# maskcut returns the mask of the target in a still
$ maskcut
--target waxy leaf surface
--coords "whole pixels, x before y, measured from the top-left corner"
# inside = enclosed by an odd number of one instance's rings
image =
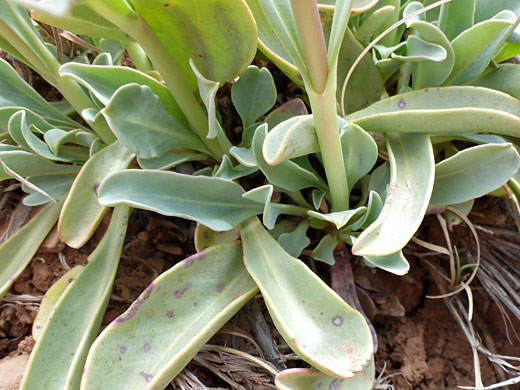
[[[81,390],[97,390],[103,388],[109,388],[115,390],[163,390],[200,349],[258,290],[254,282],[248,274],[242,262],[242,254],[240,242],[229,243],[209,248],[182,261],[153,281],[128,310],[110,324],[95,342],[88,357]]]
[[[286,253],[274,238],[267,232],[255,217],[241,225],[241,233],[244,249],[244,260],[247,269],[259,287],[275,325],[290,347],[310,364],[327,374],[348,378],[352,377],[367,364],[373,353],[373,346],[370,331],[362,315],[347,304],[302,262]]]

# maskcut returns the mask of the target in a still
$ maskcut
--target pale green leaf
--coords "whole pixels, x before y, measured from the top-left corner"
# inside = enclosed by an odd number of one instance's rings
[[[329,213],[325,214],[310,210],[306,212],[310,216],[321,220],[326,221],[335,225],[337,229],[341,229],[349,223],[351,219],[362,214],[367,210],[365,206],[362,206],[355,209]]]
[[[49,175],[33,177],[27,177],[27,180],[40,189],[49,195],[55,200],[69,190],[76,176],[76,175],[62,175]],[[28,195],[23,199],[23,203],[27,206],[36,206],[48,203],[51,199],[37,192],[23,184],[22,188]]]
[[[280,234],[277,239],[278,242],[286,252],[290,255],[294,257],[299,257],[302,252],[311,242],[306,233],[309,227],[309,223],[307,220],[303,220],[295,229],[290,232]]]
[[[459,34],[472,27],[474,23],[475,12],[476,8],[476,0],[456,0],[442,5],[440,11],[439,27],[450,41],[457,37]]]
[[[447,52],[445,48],[440,45],[426,41],[415,35],[408,36],[406,43],[406,53],[402,55],[392,53],[391,58],[406,62],[418,62],[427,60],[428,61],[439,62],[444,61],[447,57]]]
[[[210,247],[234,241],[238,239],[240,235],[239,227],[237,226],[231,230],[218,232],[212,230],[205,226],[201,224],[197,224],[195,231],[194,238],[194,242],[197,252],[200,252]]]
[[[516,64],[505,64],[500,66],[495,70],[474,81],[472,84],[478,86],[494,89],[508,94],[520,100],[520,66]]]
[[[174,167],[178,165],[186,162],[195,161],[203,161],[208,159],[208,155],[197,153],[176,153],[168,152],[160,157],[153,159],[143,159],[138,157],[137,160],[140,166],[144,169],[157,169],[166,170]]]
[[[29,263],[36,252],[58,219],[59,214],[63,204],[63,199],[56,203],[52,203],[46,206],[23,227],[0,246],[0,298],[3,297],[15,280],[22,272]]]
[[[209,248],[182,261],[153,281],[130,308],[107,327],[95,342],[89,354],[81,390],[115,389],[138,390],[145,388],[149,390],[163,390],[215,333],[250,299],[257,293],[258,289],[243,265],[241,245],[236,241],[231,243]]]
[[[72,280],[55,305],[31,354],[25,375],[20,386],[20,390],[49,390],[79,388],[86,358],[91,344],[97,336],[102,319],[111,294],[128,222],[129,208],[121,207],[114,211],[109,227],[102,240],[88,258],[88,265]]]
[[[245,176],[247,176],[257,171],[258,169],[256,166],[250,167],[240,164],[234,167],[231,160],[228,155],[224,155],[221,163],[219,167],[214,176],[219,177],[230,180],[235,180]]]
[[[376,221],[363,231],[354,245],[352,251],[356,256],[380,256],[392,254],[403,248],[414,235],[421,223],[428,206],[434,181],[435,165],[432,147],[429,137],[423,134],[401,134],[387,133],[387,148],[390,162],[391,176],[388,192],[383,209]]]
[[[244,129],[254,123],[258,118],[266,113],[273,107],[276,102],[277,93],[273,78],[271,74],[267,68],[259,68],[253,65],[240,75],[239,80],[232,86],[231,93],[231,97],[234,105],[242,120]]]
[[[472,147],[461,151],[436,165],[435,172],[435,182],[432,193],[431,204],[438,205],[446,205],[464,202],[484,195],[504,185],[517,171],[520,165],[520,157],[513,144],[485,144]]]
[[[323,237],[315,248],[312,252],[312,257],[316,260],[323,262],[330,265],[335,265],[334,251],[338,244],[339,240],[337,236],[330,235],[328,234]]]
[[[388,5],[378,9],[372,13],[366,18],[364,20],[360,27],[356,30],[355,35],[356,37],[362,45],[367,46],[371,41],[374,36],[375,32],[379,27],[382,24],[388,19],[393,17],[396,8],[392,5]]]
[[[308,113],[307,108],[304,102],[300,98],[296,98],[286,102],[269,113],[264,120],[264,123],[267,123],[269,129],[272,129],[279,124],[293,117],[301,115],[307,115]]]
[[[362,315],[348,305],[301,261],[289,255],[263,227],[255,217],[241,225],[241,235],[243,242],[246,268],[258,285],[276,327],[289,346],[311,365],[328,374],[348,378],[364,367],[372,356],[373,346],[370,330]]]
[[[346,379],[333,377],[322,373],[316,370],[304,368],[294,368],[285,370],[279,373],[275,378],[275,383],[278,390],[322,390],[326,389],[333,390],[372,390],[374,384],[375,370],[374,359],[372,358],[362,370],[351,378]]]
[[[130,163],[134,156],[131,152],[118,142],[116,142],[97,153],[91,158],[87,162],[82,168],[73,184],[66,201],[61,214],[58,228],[62,241],[75,248],[79,248],[87,242],[96,229],[107,209],[99,204],[97,198],[97,194],[101,181],[110,174],[125,168]]]
[[[171,149],[178,148],[185,148],[203,152],[208,151],[196,133],[186,128],[169,115],[162,105],[158,96],[148,87],[135,84],[129,84],[118,89],[107,106],[101,111],[110,127],[121,142],[140,157],[146,159],[156,158],[161,156]]]
[[[0,151],[0,158],[8,167],[10,169],[22,177],[33,176],[39,176],[59,174],[63,174],[76,173],[80,170],[80,166],[75,165],[55,164],[41,157],[29,152],[12,150],[13,151]],[[0,179],[6,179],[12,177],[1,169],[0,172]]]
[[[243,198],[242,195],[245,191],[237,184],[231,181],[215,177],[185,175],[173,172],[142,170],[127,170],[110,175],[102,184],[99,191],[99,202],[105,206],[112,206],[120,204],[125,204],[140,208],[157,212],[164,215],[173,215],[197,221],[216,231],[222,231],[229,230],[248,217],[259,214],[263,211],[263,206],[253,201]]]

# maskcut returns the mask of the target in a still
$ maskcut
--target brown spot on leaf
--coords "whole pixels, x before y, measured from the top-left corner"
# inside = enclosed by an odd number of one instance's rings
[[[173,312],[171,311],[167,311],[166,313],[166,317],[171,318],[173,318]]]
[[[224,283],[219,283],[218,285],[217,283],[216,290],[219,294],[220,293],[223,291],[225,286]]]
[[[344,320],[342,316],[336,315],[338,316],[333,317],[331,321],[331,322],[334,326],[339,327],[343,325]]]

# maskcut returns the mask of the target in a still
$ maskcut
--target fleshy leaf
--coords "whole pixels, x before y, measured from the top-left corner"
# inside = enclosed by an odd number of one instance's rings
[[[331,265],[335,265],[334,251],[337,246],[339,242],[337,236],[330,235],[328,234],[323,237],[315,248],[312,252],[312,257],[316,260],[321,261],[327,264]]]
[[[81,386],[81,390],[91,390],[104,388],[134,390],[142,389],[163,390],[202,347],[258,290],[243,266],[240,242],[234,242],[213,247],[192,256],[179,263],[152,282],[130,308],[107,327],[97,339],[89,354]]]
[[[511,144],[485,144],[472,147],[461,151],[436,165],[435,172],[435,182],[432,193],[431,204],[440,205],[446,205],[464,202],[484,195],[502,186],[516,173],[520,165],[520,157],[515,147]]]
[[[279,124],[293,117],[301,115],[307,115],[308,111],[304,101],[298,98],[296,98],[286,102],[280,106],[275,109],[266,116],[264,123],[267,123],[269,129],[272,129]]]
[[[354,217],[361,214],[366,211],[366,207],[362,206],[355,209],[336,212],[332,212],[327,214],[323,214],[312,210],[307,211],[307,214],[312,217],[325,221],[332,223],[336,226],[337,229],[340,229],[349,223],[350,220]]]
[[[371,224],[359,237],[352,249],[353,254],[360,256],[380,256],[392,254],[402,249],[413,236],[421,224],[429,203],[433,186],[435,171],[435,165],[432,147],[429,137],[423,134],[401,134],[387,133],[387,148],[390,162],[391,176],[389,188],[384,207],[376,221]]]
[[[326,375],[316,370],[301,368],[288,369],[281,372],[275,377],[275,383],[278,390],[322,390],[326,389],[333,390],[371,390],[374,384],[375,370],[374,359],[372,358],[366,366],[360,372],[355,374],[354,377],[347,379],[341,379]]]
[[[58,228],[61,239],[71,247],[78,248],[85,244],[94,232],[104,215],[107,209],[99,204],[97,198],[97,194],[101,181],[110,174],[128,166],[134,156],[131,152],[118,142],[116,142],[97,153],[91,158],[87,162],[82,168],[73,184],[61,213]]]
[[[15,280],[22,272],[28,264],[58,219],[59,214],[63,204],[63,199],[56,203],[52,203],[46,206],[22,228],[0,246],[0,298],[3,297]]]
[[[97,336],[105,310],[109,300],[118,265],[128,221],[129,208],[121,207],[114,211],[109,227],[102,240],[88,258],[88,264],[75,279],[70,280],[69,285],[57,302],[31,354],[27,368],[20,389],[27,390],[79,388],[81,377],[88,352],[91,344]]]
[[[101,185],[99,192],[99,204],[106,206],[111,206],[123,204],[157,212],[164,215],[177,216],[197,221],[216,231],[224,231],[229,230],[248,217],[259,214],[263,211],[263,206],[255,202],[241,197],[244,192],[241,186],[231,181],[215,177],[185,175],[173,172],[142,170],[125,170],[109,176]]]
[[[55,164],[41,157],[29,152],[18,150],[13,150],[11,151],[0,151],[0,158],[11,170],[24,177],[31,176],[38,176],[58,174],[63,174],[76,173],[80,170],[80,166],[73,165]],[[11,177],[9,174],[5,173],[2,168],[0,171],[0,179],[3,180]]]
[[[231,95],[232,101],[242,120],[244,129],[249,126],[273,107],[276,102],[276,89],[272,75],[267,68],[259,68],[253,65],[241,74],[239,80],[232,86]]]
[[[494,71],[491,72],[476,80],[473,84],[479,86],[497,90],[508,94],[520,100],[520,67],[516,64],[504,64]]]
[[[66,192],[69,190],[72,184],[75,179],[76,175],[65,175],[49,175],[33,177],[27,177],[27,180],[35,186],[39,188],[49,195],[54,199],[61,197]],[[36,206],[45,204],[49,202],[49,198],[37,192],[23,184],[22,188],[28,195],[23,199],[23,203],[27,206]]]
[[[129,84],[118,89],[105,109],[101,110],[110,127],[121,142],[140,157],[146,159],[158,158],[171,149],[178,148],[185,148],[203,152],[207,152],[206,148],[202,143],[196,133],[184,127],[165,111],[158,96],[148,87],[135,84]]]
[[[263,227],[255,217],[241,225],[241,233],[244,249],[244,260],[247,269],[259,287],[277,329],[291,348],[310,364],[327,374],[347,378],[352,377],[367,364],[373,353],[373,345],[370,331],[362,315],[348,305],[301,261],[289,255]]]
[[[283,233],[279,235],[277,240],[279,243],[288,254],[294,257],[299,257],[301,253],[311,242],[306,233],[309,227],[309,223],[307,220],[303,220],[293,231],[287,233]]]
[[[200,252],[210,247],[234,241],[238,239],[240,235],[239,227],[238,226],[228,231],[217,232],[212,230],[201,224],[197,224],[195,231],[194,238],[195,247],[198,252]]]

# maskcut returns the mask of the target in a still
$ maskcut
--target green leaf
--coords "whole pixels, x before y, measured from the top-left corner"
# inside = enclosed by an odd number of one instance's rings
[[[238,226],[228,231],[217,232],[212,230],[201,224],[197,224],[195,231],[194,238],[195,247],[198,253],[210,247],[222,244],[231,242],[237,240],[240,236],[240,232]]]
[[[203,102],[206,107],[208,115],[208,133],[207,138],[215,138],[222,129],[216,115],[217,110],[216,107],[216,96],[220,83],[218,82],[206,79],[199,71],[196,67],[192,59],[190,58],[190,65],[195,75],[196,75],[199,93]]]
[[[237,165],[236,167],[232,165],[231,159],[226,155],[224,155],[221,163],[219,167],[214,176],[219,177],[230,180],[235,180],[245,176],[247,176],[257,171],[259,169],[256,167],[251,167],[245,166],[241,164]]]
[[[32,330],[33,340],[38,341],[43,330],[46,324],[53,313],[53,310],[61,297],[62,297],[64,292],[71,283],[76,280],[78,275],[83,271],[84,267],[82,266],[75,266],[66,273],[51,286],[47,291],[38,309],[38,313],[33,323]]]
[[[60,236],[63,242],[72,247],[78,248],[84,245],[94,232],[104,215],[107,209],[99,204],[97,198],[97,194],[101,181],[110,174],[125,168],[130,163],[134,156],[131,152],[118,142],[116,142],[97,153],[91,158],[87,162],[82,168],[73,184],[61,213],[58,228]]]
[[[53,107],[28,84],[24,81],[12,67],[4,60],[0,58],[0,98],[7,100],[13,106],[24,107],[33,111],[45,117],[49,117],[66,123],[70,126],[78,126],[73,120],[64,115]]]
[[[432,147],[429,137],[423,134],[399,134],[387,133],[387,149],[390,162],[391,176],[389,188],[384,207],[376,221],[371,224],[359,237],[352,249],[353,254],[360,256],[380,256],[392,254],[402,249],[413,236],[419,227],[421,223],[428,206],[433,186],[435,165]]]
[[[33,176],[41,176],[59,174],[77,173],[80,169],[80,167],[75,165],[55,164],[41,157],[29,152],[12,150],[13,151],[0,151],[0,158],[8,167],[10,169],[22,177]],[[12,177],[1,169],[0,172],[0,179],[2,180]]]
[[[362,45],[367,46],[375,36],[374,37],[375,32],[379,27],[382,24],[388,19],[392,18],[395,12],[395,7],[391,5],[387,5],[378,9],[365,18],[363,22],[360,27],[356,30],[355,35],[358,40]]]
[[[484,87],[500,91],[508,94],[520,100],[520,66],[513,64],[505,64],[500,66],[495,70],[474,81],[472,84],[478,86]]]
[[[71,281],[56,304],[31,354],[27,368],[20,389],[27,390],[79,388],[85,362],[90,345],[97,336],[105,310],[109,300],[113,285],[128,223],[129,209],[125,207],[115,209],[108,229],[100,243],[88,258],[88,264],[79,274],[76,279]]]
[[[153,159],[143,159],[138,157],[137,160],[140,166],[144,169],[158,169],[165,170],[169,169],[186,162],[195,161],[204,161],[208,159],[208,155],[197,153],[176,153],[168,152],[160,157]]]
[[[377,160],[378,156],[378,151],[377,144],[371,136],[360,127],[354,124],[350,124],[341,128],[340,136],[349,189],[350,191],[358,181],[371,171]]]
[[[474,87],[444,87],[446,88],[427,89],[400,94],[380,101],[365,109],[345,117],[346,122],[353,122],[367,131],[382,132],[435,133],[465,133],[488,132],[499,134],[516,136],[520,136],[520,101],[506,94],[486,88]]]
[[[315,248],[312,252],[312,257],[316,260],[321,261],[327,264],[331,265],[335,265],[334,251],[338,244],[339,240],[337,236],[330,235],[328,234],[323,237]]]
[[[59,214],[63,204],[63,199],[58,202],[50,204],[44,208],[23,227],[0,246],[0,298],[3,297],[15,280],[22,272],[29,263],[36,252],[58,219]]]
[[[455,61],[455,54],[452,46],[448,39],[441,30],[434,25],[423,21],[417,21],[408,26],[413,30],[417,31],[423,40],[437,45],[443,48],[446,52],[446,56],[444,60],[438,62],[428,61],[417,62],[413,64],[413,72],[412,85],[415,90],[422,88],[439,86],[445,81],[452,71]]]
[[[193,60],[196,67],[206,79],[222,83],[232,80],[240,74],[253,60],[256,50],[257,35],[255,22],[245,2],[241,0],[217,0],[209,2],[202,0],[194,0],[178,2],[168,2],[166,7],[164,0],[134,0],[133,4],[137,12],[144,18],[166,49],[193,90],[196,90],[196,79],[189,64],[189,58]]]
[[[112,206],[120,204],[125,204],[140,208],[157,212],[164,215],[176,216],[197,221],[216,231],[224,231],[229,230],[248,217],[259,214],[263,211],[263,206],[255,202],[241,197],[244,192],[241,186],[231,181],[214,177],[184,175],[172,172],[141,170],[126,170],[109,176],[102,184],[99,191],[99,202],[105,206]]]
[[[236,241],[231,243],[216,246],[190,257],[179,263],[152,282],[130,308],[107,327],[93,345],[88,357],[81,390],[92,390],[101,388],[135,390],[141,389],[156,390],[164,389],[211,337],[250,299],[257,293],[258,289],[243,267],[241,245]]]
[[[359,373],[355,373],[354,377],[346,379],[341,379],[326,375],[316,370],[304,368],[298,368],[288,369],[281,372],[275,377],[275,383],[278,390],[320,390],[324,389],[335,390],[370,390],[373,388],[375,373],[374,359],[372,358],[364,368]]]
[[[284,161],[273,167],[269,165],[264,159],[262,150],[265,139],[267,135],[267,125],[264,124],[257,129],[254,136],[252,147],[256,163],[260,169],[268,179],[271,184],[291,191],[295,191],[311,187],[316,187],[326,190],[326,185],[314,174],[308,170],[304,169],[294,162],[290,161]]]
[[[402,55],[392,53],[391,58],[406,62],[418,62],[426,60],[436,62],[441,62],[447,58],[447,51],[440,45],[426,41],[414,35],[408,37],[406,44],[406,53]]]
[[[296,258],[300,256],[302,252],[311,242],[306,233],[309,227],[309,223],[307,220],[303,220],[293,231],[287,233],[283,233],[278,236],[277,241],[286,252],[290,255]]]
[[[76,176],[77,175],[61,175],[51,175],[32,177],[27,177],[27,180],[37,187],[41,189],[55,200],[69,190]],[[49,202],[49,198],[29,188],[23,183],[22,188],[28,195],[23,200],[24,205],[29,206],[36,206],[45,204]]]
[[[239,80],[232,86],[231,95],[232,101],[242,120],[244,129],[255,122],[258,118],[266,113],[273,107],[276,102],[277,93],[273,78],[271,74],[267,68],[259,68],[253,65],[248,67],[246,71],[240,75]]]
[[[494,54],[501,37],[516,20],[515,14],[507,10],[501,12],[491,19],[476,24],[471,28],[466,30],[456,37],[452,42],[453,49],[455,53],[455,63],[451,74],[445,84],[462,84],[470,81],[474,79],[486,68]]]
[[[183,126],[167,113],[159,99],[149,87],[130,84],[120,88],[113,96],[110,102],[102,112],[112,130],[121,142],[140,157],[146,159],[156,158],[161,156],[171,149],[178,148],[192,149],[203,152],[207,152],[206,148],[195,133]]]
[[[374,36],[378,36],[390,27],[399,20],[400,12],[401,0],[379,0],[378,4],[372,9],[375,11],[382,8],[386,6],[393,6],[394,8],[393,14],[380,24],[378,29],[375,31]],[[380,41],[381,45],[389,47],[394,45],[396,40],[396,30],[394,29]]]
[[[410,268],[410,266],[408,262],[401,251],[388,255],[384,256],[366,256],[362,258],[369,264],[373,266],[384,270],[393,274],[401,276],[407,274]]]
[[[504,185],[517,171],[520,166],[520,157],[513,144],[484,144],[465,149],[437,164],[435,170],[435,182],[430,203],[436,205],[446,205],[464,202],[484,195]]]
[[[439,27],[451,42],[456,37],[461,33],[473,26],[476,6],[476,0],[457,0],[441,5]]]
[[[300,115],[307,115],[308,113],[305,103],[300,98],[296,98],[286,102],[269,113],[264,120],[264,123],[267,123],[269,129],[272,129],[279,124],[293,117]]]
[[[329,69],[334,69],[338,63],[338,59],[345,32],[347,30],[348,26],[349,17],[352,5],[352,0],[336,0],[335,6],[329,38],[327,52],[329,65]],[[366,3],[374,3],[373,1],[365,2]]]
[[[349,223],[351,219],[364,213],[367,209],[363,206],[355,209],[342,211],[338,212],[332,212],[327,214],[323,214],[312,210],[307,211],[307,214],[312,217],[331,223],[335,225],[337,229],[341,229]]]
[[[60,71],[61,76],[72,78],[85,87],[102,103],[107,106],[115,92],[121,87],[128,84],[137,84],[150,87],[153,93],[158,96],[165,110],[181,124],[185,127],[189,127],[189,124],[171,93],[165,85],[147,74],[128,67],[114,66],[101,66],[76,63],[71,62],[61,66]]]
[[[289,255],[261,225],[257,218],[253,218],[241,225],[241,233],[244,249],[244,259],[247,270],[258,285],[276,327],[289,346],[311,365],[328,374],[345,378],[351,377],[366,365],[373,353],[373,345],[370,331],[362,315],[348,305],[301,261]]]

